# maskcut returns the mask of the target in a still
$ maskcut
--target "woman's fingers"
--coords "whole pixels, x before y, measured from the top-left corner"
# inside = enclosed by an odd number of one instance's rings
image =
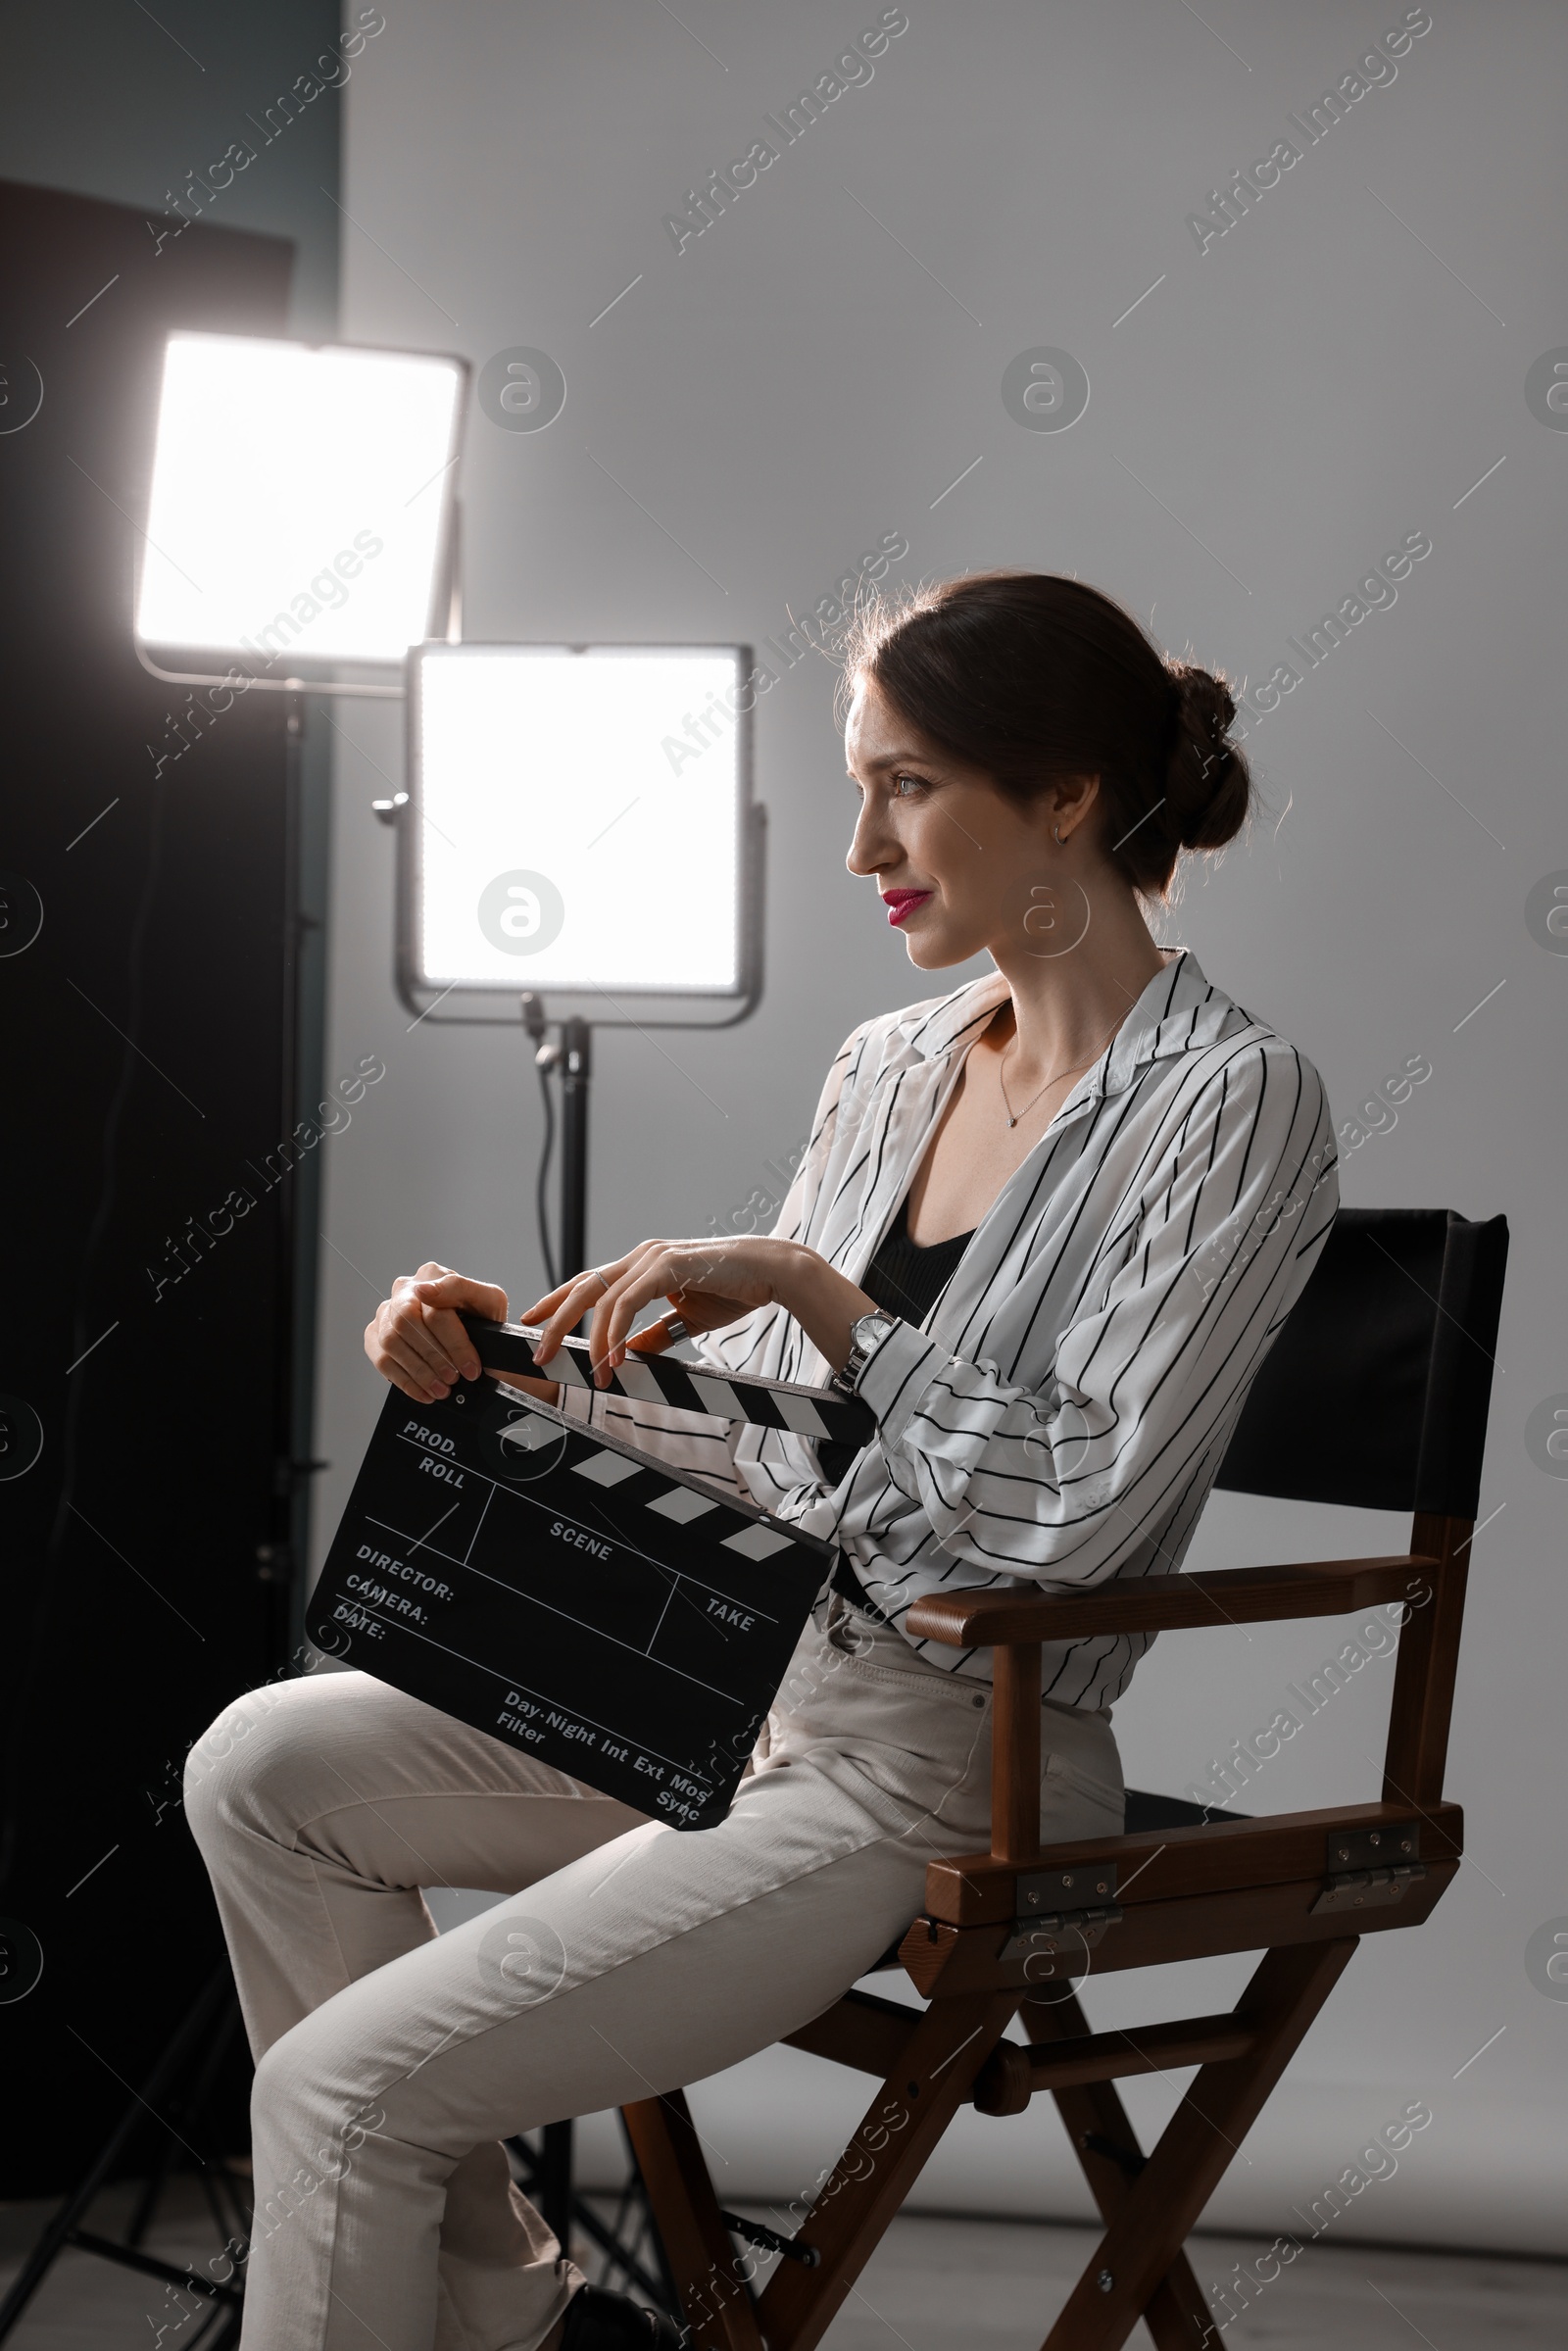
[[[459,1368],[446,1348],[428,1328],[416,1298],[409,1298],[384,1307],[379,1318],[383,1348],[392,1358],[415,1369],[427,1388],[445,1395],[459,1376]]]
[[[631,1327],[644,1306],[664,1298],[690,1330],[701,1333],[724,1327],[752,1312],[759,1299],[733,1297],[702,1286],[719,1270],[703,1245],[674,1245],[650,1249],[644,1261],[603,1300],[591,1329],[591,1342],[596,1370],[602,1362],[605,1377],[624,1361],[628,1351],[651,1352],[671,1342],[648,1332],[634,1336]],[[653,1329],[666,1331],[668,1318]]]
[[[459,1377],[479,1378],[481,1365],[460,1315],[465,1309],[494,1321],[506,1319],[507,1294],[495,1286],[472,1281],[431,1260],[414,1276],[401,1276],[365,1334],[366,1351],[381,1375],[420,1401],[443,1400]]]
[[[390,1383],[417,1401],[427,1403],[443,1400],[451,1391],[447,1383],[433,1378],[427,1363],[393,1336],[383,1340],[375,1360],[377,1368]]]
[[[563,1339],[570,1333],[605,1292],[598,1275],[578,1276],[551,1296],[557,1302],[538,1330],[534,1343],[535,1361],[542,1366],[554,1356]],[[550,1302],[546,1299],[525,1318],[531,1333],[535,1316]]]
[[[587,1336],[594,1385],[606,1386],[613,1362],[614,1332],[621,1324],[623,1308],[627,1319],[649,1298],[662,1295],[660,1283],[635,1267],[588,1302],[589,1320]]]
[[[598,1268],[584,1269],[573,1275],[537,1300],[521,1315],[520,1320],[529,1327],[557,1315],[564,1302],[586,1280],[598,1296],[600,1275],[611,1284],[623,1273],[641,1251],[639,1249]]]
[[[651,1352],[671,1342],[654,1337],[654,1332],[665,1330],[669,1319],[635,1337],[631,1329],[638,1313],[657,1299],[668,1299],[674,1313],[694,1331],[704,1332],[725,1326],[750,1312],[755,1304],[695,1286],[713,1270],[706,1254],[679,1248],[658,1249],[604,1300],[603,1344],[594,1346],[596,1363],[602,1355],[608,1372],[623,1362],[628,1351]]]
[[[586,1317],[590,1318],[588,1335],[591,1360],[597,1373],[606,1358],[606,1311],[630,1286],[642,1282],[647,1266],[662,1255],[663,1244],[650,1243],[614,1261],[578,1274],[533,1305],[522,1319],[531,1332],[538,1325],[534,1358],[541,1367],[555,1355],[564,1338]],[[639,1292],[639,1297],[660,1295],[658,1286]]]
[[[533,1342],[535,1359],[542,1364],[555,1355],[563,1338],[572,1331],[581,1319],[593,1298],[602,1294],[598,1280],[587,1280],[579,1273],[537,1301],[520,1318]]]
[[[607,1384],[612,1370],[624,1359],[626,1340],[637,1315],[647,1303],[669,1295],[670,1281],[666,1252],[658,1249],[648,1264],[627,1274],[606,1294],[594,1311],[590,1327],[590,1350],[596,1384]]]
[[[531,1330],[540,1317],[544,1317],[535,1347],[536,1360],[542,1365],[554,1355],[562,1341],[585,1316],[595,1311],[650,1253],[657,1253],[661,1244],[646,1244],[636,1251],[603,1267],[586,1269],[531,1307],[523,1320]],[[594,1347],[596,1359],[602,1349]]]
[[[564,1337],[587,1315],[590,1353],[596,1385],[603,1386],[631,1347],[639,1352],[654,1352],[662,1342],[634,1343],[631,1328],[645,1305],[666,1298],[694,1331],[721,1328],[773,1299],[774,1293],[764,1266],[751,1264],[744,1249],[729,1244],[650,1241],[617,1260],[575,1276],[537,1301],[522,1318],[531,1331],[537,1330],[536,1358],[541,1367],[553,1357]]]
[[[421,1300],[423,1327],[428,1344],[437,1355],[445,1358],[455,1373],[468,1380],[476,1380],[481,1376],[482,1366],[472,1342],[457,1311],[434,1306]],[[505,1317],[485,1316],[488,1321]]]
[[[405,1296],[383,1303],[366,1330],[364,1340],[366,1352],[378,1371],[390,1378],[394,1360],[406,1368],[416,1365],[423,1387],[429,1387],[437,1377],[449,1378],[453,1369],[423,1331],[421,1315]]]
[[[419,1302],[426,1331],[463,1378],[478,1379],[482,1368],[472,1342],[460,1316],[466,1311],[488,1321],[503,1322],[507,1315],[507,1295],[500,1288],[447,1272],[432,1278],[418,1277],[411,1287],[411,1296]]]
[[[520,1315],[519,1320],[530,1327],[552,1315],[582,1276],[574,1275],[570,1280],[560,1285],[538,1299]]]
[[[625,1352],[636,1352],[640,1354],[654,1354],[663,1351],[676,1343],[675,1324],[683,1319],[672,1311],[658,1322],[631,1336],[626,1342]]]
[[[442,1269],[431,1271],[422,1270],[410,1285],[425,1301],[438,1307],[466,1310],[492,1320],[506,1320],[507,1295],[504,1289]]]
[[[470,1372],[462,1358],[468,1342],[459,1326],[457,1346],[449,1344],[438,1331],[426,1324],[407,1327],[405,1339],[406,1349],[424,1365],[427,1373],[440,1388],[444,1396],[460,1378],[478,1378],[478,1368]]]
[[[468,1337],[454,1313],[440,1313],[426,1304],[420,1285],[415,1285],[386,1308],[389,1326],[398,1332],[404,1345],[430,1365],[436,1376],[449,1382],[460,1376],[478,1376],[477,1359]],[[470,1375],[466,1369],[470,1361],[476,1366]]]

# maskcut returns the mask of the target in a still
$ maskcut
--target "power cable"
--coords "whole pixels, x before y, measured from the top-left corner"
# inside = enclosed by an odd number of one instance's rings
[[[561,1060],[561,1048],[547,1042],[547,1025],[542,1003],[531,993],[524,993],[519,1001],[525,1031],[535,1047],[535,1063],[539,1079],[544,1114],[544,1132],[536,1179],[535,1199],[538,1239],[549,1291],[558,1287],[555,1253],[552,1246],[547,1205],[547,1192],[556,1135],[556,1112],[550,1081],[551,1072]]]

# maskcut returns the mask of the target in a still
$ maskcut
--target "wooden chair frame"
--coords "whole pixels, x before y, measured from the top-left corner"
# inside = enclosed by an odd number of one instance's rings
[[[914,1638],[994,1651],[991,1851],[930,1864],[924,1908],[893,1954],[927,2003],[921,2011],[852,1989],[787,2043],[877,2077],[881,2087],[791,2240],[750,2225],[742,2231],[787,2255],[754,2297],[679,2091],[622,2110],[694,2345],[701,2351],[813,2351],[960,2104],[991,2114],[1021,2113],[1038,2090],[1053,2094],[1104,2224],[1104,2234],[1046,2339],[1044,2351],[1116,2351],[1143,2318],[1159,2351],[1202,2351],[1219,2333],[1182,2246],[1363,1934],[1421,1924],[1458,1870],[1464,1822],[1443,1785],[1508,1236],[1501,1217],[1478,1224],[1445,1211],[1347,1209],[1249,1397],[1218,1480],[1246,1492],[1413,1510],[1406,1554],[1154,1578],[1069,1594],[964,1592],[925,1596],[907,1614]],[[1337,1615],[1387,1602],[1404,1603],[1379,1801],[1250,1820],[1239,1817],[1043,1847],[1040,1838],[1042,1644],[1119,1635]],[[1082,1976],[1250,1950],[1263,1955],[1234,2013],[1092,2033],[1071,1986]],[[1115,2085],[1119,2078],[1196,2066],[1197,2074],[1152,2153],[1140,2149]],[[1006,2037],[1016,2016],[1029,2039]]]
[[[925,1597],[909,1612],[909,1632],[925,1640],[996,1650],[991,1852],[931,1863],[925,1904],[897,1956],[928,2005],[923,2012],[852,1990],[787,2043],[881,2078],[881,2087],[760,2297],[746,2284],[681,2092],[622,2110],[694,2343],[705,2351],[813,2351],[960,2104],[993,2114],[1020,2113],[1037,2090],[1053,2093],[1106,2229],[1043,2351],[1115,2351],[1143,2317],[1159,2351],[1200,2351],[1219,2331],[1181,2247],[1363,1934],[1421,1923],[1456,1874],[1463,1815],[1442,1795],[1472,1522],[1417,1513],[1406,1555],[1154,1578],[1067,1596],[959,1594]],[[1095,1636],[1335,1615],[1389,1601],[1404,1603],[1380,1802],[1042,1847],[1039,1829],[1041,1643]],[[1235,2012],[1092,2034],[1069,1987],[1090,1948],[1096,1974],[1249,1949],[1265,1953]],[[1118,2078],[1196,2065],[1200,2070],[1152,2154],[1144,2157],[1113,2083]],[[1015,2015],[1031,2033],[1027,2045],[1003,2037]]]

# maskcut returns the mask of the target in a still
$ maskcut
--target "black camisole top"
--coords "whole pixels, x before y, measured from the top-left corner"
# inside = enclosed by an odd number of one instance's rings
[[[916,1326],[922,1325],[951,1278],[972,1237],[972,1231],[924,1248],[913,1243],[907,1231],[907,1201],[906,1198],[861,1279],[860,1288],[882,1308]],[[831,1485],[837,1485],[853,1466],[858,1448],[847,1442],[821,1441],[817,1449],[822,1476]]]

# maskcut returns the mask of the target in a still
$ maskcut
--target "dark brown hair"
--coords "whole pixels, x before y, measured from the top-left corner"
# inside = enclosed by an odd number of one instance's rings
[[[1054,775],[1099,773],[1105,850],[1129,882],[1148,898],[1166,896],[1182,850],[1217,850],[1239,833],[1250,812],[1253,789],[1247,758],[1227,737],[1237,707],[1221,676],[1163,656],[1128,612],[1103,593],[1066,576],[995,570],[917,590],[896,604],[878,600],[858,611],[846,645],[844,699],[861,674],[869,675],[908,723],[953,756],[987,772],[1004,795],[1026,805]]]

